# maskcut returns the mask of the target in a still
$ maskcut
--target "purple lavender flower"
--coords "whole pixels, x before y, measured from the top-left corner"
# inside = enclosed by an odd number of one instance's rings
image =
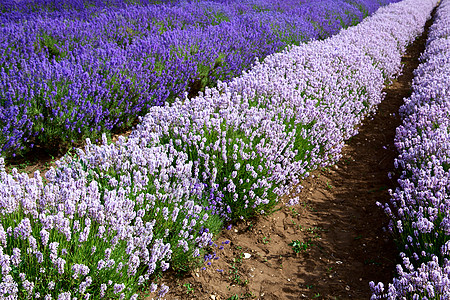
[[[117,294],[124,290],[125,286],[124,284],[114,284],[113,290],[114,288],[114,293]]]
[[[16,267],[18,267],[21,261],[22,261],[21,256],[21,252],[19,248],[13,248],[13,253],[10,259],[12,265]]]

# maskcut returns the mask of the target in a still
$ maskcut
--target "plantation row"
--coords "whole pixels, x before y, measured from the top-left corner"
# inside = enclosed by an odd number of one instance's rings
[[[227,222],[271,211],[281,195],[288,193],[313,169],[336,162],[346,139],[357,133],[357,125],[381,102],[383,85],[401,72],[401,57],[407,45],[419,35],[437,0],[406,0],[380,9],[374,15],[328,39],[288,48],[281,53],[271,55],[244,74],[228,83],[219,82],[216,88],[207,88],[200,96],[161,107],[152,107],[128,138],[121,137],[117,143],[108,144],[105,134],[101,147],[88,142],[84,150],[78,149],[75,157],[67,155],[42,177],[37,171],[33,179],[14,170],[10,175],[2,168],[0,175],[0,256],[1,273],[0,296],[4,299],[24,299],[28,297],[51,299],[118,299],[137,299],[137,291],[147,286],[161,297],[167,292],[167,285],[157,285],[156,278],[168,269],[185,270],[202,263],[213,245],[213,237]]]
[[[67,149],[89,138],[94,141],[100,138],[101,134],[131,128],[139,115],[144,116],[153,105],[162,106],[186,95],[194,96],[206,86],[214,86],[218,80],[227,81],[249,69],[255,62],[290,45],[327,37],[350,25],[356,24],[380,6],[397,0],[342,0],[302,1],[301,6],[297,0],[271,1],[267,0],[249,1],[199,1],[155,4],[133,5],[124,0],[104,1],[20,1],[14,6],[15,1],[1,0],[0,6],[0,46],[0,155],[7,157],[23,154],[36,145],[48,149],[56,148]]]
[[[398,239],[403,265],[397,265],[398,276],[386,289],[382,283],[377,284],[371,283],[374,294],[372,299],[386,298],[393,299],[403,299],[407,297],[411,299],[450,299],[450,171],[450,47],[450,0],[442,0],[437,10],[434,22],[430,29],[425,51],[421,57],[421,64],[415,72],[412,96],[406,100],[400,111],[404,124],[397,129],[396,144],[400,154],[396,162],[402,173],[399,181],[400,185],[392,194],[391,204],[384,204],[386,211],[392,220],[390,229]]]

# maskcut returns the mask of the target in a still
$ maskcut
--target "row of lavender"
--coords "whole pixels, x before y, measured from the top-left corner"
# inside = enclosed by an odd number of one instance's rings
[[[450,299],[450,157],[450,0],[442,0],[436,12],[434,23],[430,29],[425,51],[421,57],[421,64],[415,72],[412,96],[406,100],[400,111],[404,122],[397,130],[396,145],[400,153],[396,163],[402,172],[399,181],[399,186],[392,194],[391,204],[384,204],[386,211],[392,220],[390,229],[398,239],[403,265],[397,265],[398,276],[387,288],[381,283],[370,283],[374,292],[372,299],[386,298],[391,299]]]
[[[95,141],[104,132],[129,128],[136,120],[138,115],[144,116],[151,106],[173,101],[187,92],[192,97],[205,87],[215,85],[216,80],[227,81],[251,67],[255,60],[279,51],[288,45],[326,37],[336,33],[342,28],[357,23],[380,6],[397,0],[339,0],[303,1],[301,5],[295,0],[274,1],[264,0],[229,1],[225,0],[152,4],[145,0],[142,5],[131,5],[126,0],[102,1],[16,1],[2,0],[0,5],[6,12],[0,14],[0,155],[9,156],[26,152],[36,144],[48,149],[76,145],[88,137]],[[31,2],[44,8],[35,12],[26,9]],[[75,7],[50,12],[48,7],[63,8],[69,4]],[[9,6],[16,2],[15,10]]]
[[[180,0],[74,0],[70,1],[62,0],[29,0],[7,1],[0,1],[0,13],[2,13],[10,19],[20,20],[25,18],[24,13],[29,14],[35,12],[41,13],[44,12],[60,12],[66,10],[70,10],[73,12],[81,11],[89,7],[102,10],[102,9],[114,6],[115,7],[124,7],[129,4],[140,4],[145,5],[163,3],[176,3]]]
[[[250,71],[228,83],[219,82],[217,88],[208,88],[198,97],[176,101],[163,107],[152,107],[128,138],[121,137],[117,143],[108,144],[105,135],[102,147],[88,142],[84,150],[78,149],[76,157],[67,156],[57,162],[57,168],[47,172],[44,180],[38,172],[32,179],[25,174],[0,172],[0,296],[5,299],[23,299],[30,297],[49,299],[137,298],[136,290],[150,284],[149,290],[164,295],[168,287],[154,283],[157,276],[168,269],[185,270],[213,257],[205,254],[213,244],[213,237],[227,221],[245,218],[272,210],[282,195],[287,193],[312,169],[334,163],[338,159],[345,140],[356,133],[356,128],[367,114],[374,111],[382,98],[383,85],[401,72],[401,57],[406,47],[423,29],[424,24],[437,0],[407,0],[382,8],[371,17],[329,39],[291,47],[280,53],[269,56]]]

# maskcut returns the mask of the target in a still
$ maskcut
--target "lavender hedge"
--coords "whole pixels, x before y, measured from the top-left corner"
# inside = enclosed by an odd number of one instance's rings
[[[214,86],[218,80],[228,81],[250,67],[258,59],[279,51],[288,45],[299,44],[312,39],[324,38],[336,33],[343,27],[356,24],[380,6],[398,0],[339,0],[303,1],[300,6],[296,0],[272,1],[204,1],[152,4],[150,0],[135,5],[126,0],[58,1],[54,0],[17,1],[1,0],[0,6],[0,42],[0,140],[1,156],[8,157],[23,153],[37,145],[49,149],[76,145],[88,137],[94,141],[100,138],[102,132],[118,131],[131,126],[139,115],[144,116],[151,106],[170,103],[187,92],[192,97],[206,86]]]
[[[87,9],[100,10],[112,7],[124,8],[128,5],[139,4],[143,5],[163,3],[178,3],[178,0],[70,0],[72,1],[64,0],[24,0],[10,1],[2,0],[0,3],[0,13],[9,18],[17,20],[26,18],[29,14],[36,13],[40,14],[44,12],[49,13],[58,13],[70,10],[71,13],[75,13]]]
[[[197,97],[181,99],[163,107],[152,107],[128,138],[121,137],[117,143],[108,144],[105,134],[101,147],[88,141],[84,150],[78,149],[76,155],[67,155],[42,177],[38,172],[31,178],[14,170],[11,175],[6,172],[0,159],[0,259],[1,271],[0,296],[8,300],[31,297],[48,299],[99,298],[112,299],[137,298],[136,290],[145,286],[162,297],[167,291],[167,286],[157,285],[156,278],[167,269],[185,270],[213,257],[210,253],[214,235],[228,221],[270,211],[283,195],[289,192],[312,169],[334,163],[339,157],[344,140],[355,134],[361,121],[383,99],[382,86],[401,72],[400,58],[406,47],[422,30],[436,0],[406,0],[378,10],[373,16],[329,39],[291,47],[280,53],[271,55],[248,72],[228,83],[219,82],[216,88],[208,88]],[[293,205],[297,199],[289,199]]]
[[[391,299],[450,299],[450,156],[450,37],[450,1],[442,0],[436,12],[434,22],[430,29],[425,51],[421,57],[421,63],[415,73],[412,96],[407,99],[400,110],[404,122],[397,130],[395,143],[400,154],[396,161],[396,165],[401,172],[399,186],[392,194],[391,203],[384,204],[385,210],[391,219],[390,229],[396,238],[401,252],[402,264],[397,266],[397,277],[386,287],[381,283],[371,283],[373,293],[372,299],[386,298]]]

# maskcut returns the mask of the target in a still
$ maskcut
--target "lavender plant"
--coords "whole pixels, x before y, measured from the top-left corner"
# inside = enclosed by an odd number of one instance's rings
[[[131,298],[136,289],[133,275],[138,274],[135,265],[137,252],[126,239],[126,228],[119,228],[98,221],[93,214],[93,208],[89,213],[86,203],[79,204],[81,199],[87,198],[94,203],[98,198],[98,187],[94,184],[87,186],[84,178],[77,180],[69,180],[60,185],[45,184],[37,171],[31,180],[26,174],[19,174],[15,171],[10,175],[5,173],[2,160],[1,184],[2,198],[0,230],[1,234],[0,254],[2,263],[2,280],[0,294],[3,299],[26,299],[30,298],[59,299],[71,299],[75,297],[87,299],[93,295],[110,298]],[[96,213],[103,213],[100,208]]]
[[[401,252],[402,264],[397,266],[397,274],[392,283],[387,284],[370,282],[373,293],[372,299],[386,298],[391,299],[446,299],[450,298],[449,231],[449,178],[450,160],[449,143],[450,113],[449,109],[450,63],[450,42],[449,38],[450,6],[449,1],[442,1],[436,11],[434,22],[430,28],[425,51],[421,56],[421,63],[415,72],[413,83],[413,92],[400,110],[404,123],[398,128],[395,142],[400,154],[395,163],[401,172],[398,188],[392,192],[391,203],[381,204],[392,221],[389,228],[396,238]]]
[[[256,213],[262,213],[271,209],[277,202],[276,185],[281,181],[276,177],[275,169],[281,169],[280,163],[285,159],[288,147],[286,138],[291,138],[285,132],[284,125],[271,120],[274,116],[273,112],[263,109],[250,108],[242,111],[238,105],[225,104],[229,107],[214,107],[209,98],[200,97],[189,101],[168,107],[154,108],[143,120],[131,137],[137,137],[149,130],[158,134],[162,143],[166,143],[185,153],[193,163],[192,175],[206,184],[209,189],[218,191],[219,202],[210,203],[210,208],[226,220],[251,217]]]
[[[185,155],[157,146],[145,148],[145,140],[129,139],[126,143],[122,138],[118,143],[99,147],[88,143],[84,152],[80,150],[76,160],[69,156],[58,162],[59,168],[48,171],[44,180],[37,172],[33,179],[14,170],[12,175],[6,174],[2,161],[1,184],[2,188],[1,225],[2,284],[1,297],[14,299],[21,298],[70,299],[74,298],[136,299],[138,287],[168,268],[184,270],[197,264],[204,250],[212,244],[212,237],[221,227],[221,220],[207,212],[204,208],[210,194],[197,180],[189,176],[192,163],[186,161]],[[165,287],[161,286],[160,293],[164,294]],[[152,290],[157,289],[153,283]]]

